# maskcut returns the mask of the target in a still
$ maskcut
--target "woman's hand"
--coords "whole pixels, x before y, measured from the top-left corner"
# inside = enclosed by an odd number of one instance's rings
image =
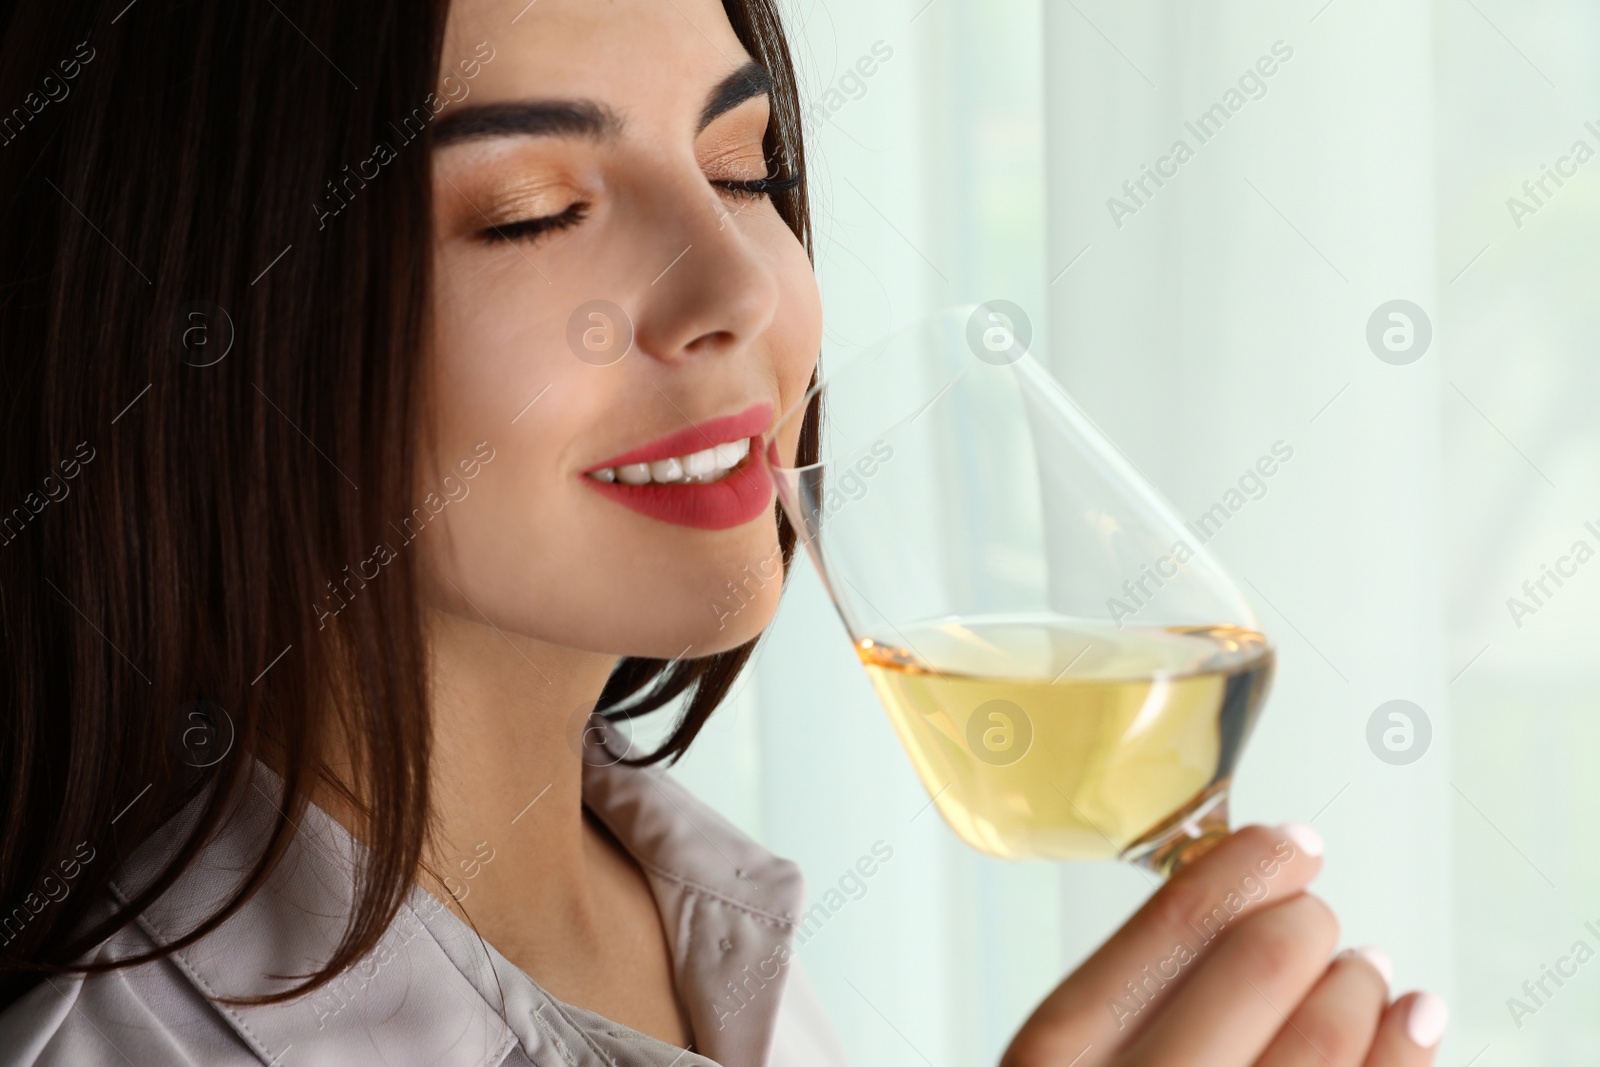
[[[1389,1002],[1387,957],[1375,949],[1346,952],[1330,960],[1339,935],[1338,921],[1327,905],[1304,889],[1321,870],[1322,841],[1309,826],[1291,825],[1274,829],[1254,826],[1238,831],[1168,882],[1115,934],[1041,1003],[1011,1042],[1000,1067],[1429,1067],[1447,1016],[1442,999],[1415,992]]]

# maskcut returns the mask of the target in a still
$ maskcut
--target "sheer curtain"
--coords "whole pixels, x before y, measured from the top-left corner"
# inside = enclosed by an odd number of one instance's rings
[[[1347,944],[1379,943],[1396,959],[1396,985],[1439,991],[1454,1009],[1441,1065],[1591,1063],[1600,1041],[1600,966],[1575,946],[1600,954],[1600,859],[1586,832],[1599,808],[1596,625],[1600,594],[1600,447],[1593,291],[1600,272],[1600,14],[1590,5],[1479,0],[1253,0],[1196,7],[1127,0],[791,0],[789,14],[811,122],[810,160],[829,347],[864,343],[943,304],[1003,297],[1026,308],[1056,373],[1086,411],[1187,518],[1212,515],[1209,546],[1239,580],[1280,649],[1279,680],[1238,773],[1235,821],[1313,821],[1330,847],[1318,890],[1339,911]],[[753,835],[804,865],[813,898],[838,903],[798,952],[858,1064],[991,1064],[1033,1004],[1151,891],[1141,874],[1118,864],[1020,865],[985,859],[957,843],[928,804],[808,563],[803,560],[753,667],[676,773]],[[876,846],[893,854],[869,879],[849,873]],[[1287,454],[1270,478],[1247,478],[1261,456]]]

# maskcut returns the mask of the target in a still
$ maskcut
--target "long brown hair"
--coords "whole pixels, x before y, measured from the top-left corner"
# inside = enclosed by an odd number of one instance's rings
[[[357,761],[370,851],[347,932],[330,961],[280,1000],[327,982],[374,948],[416,876],[428,825],[428,716],[416,563],[403,551],[325,626],[312,606],[412,510],[413,427],[431,284],[430,140],[426,128],[329,220],[329,189],[432,96],[439,73],[446,0],[144,0],[137,5],[64,0],[8,5],[1,33],[0,136],[0,361],[6,434],[0,472],[0,1008],[48,974],[130,966],[184,947],[216,928],[262,885],[291,839],[315,782],[331,692],[344,735],[364,739]],[[150,904],[190,865],[267,751],[286,773],[279,820],[235,898],[203,923],[149,955],[77,967],[74,962]],[[605,688],[599,709],[626,718],[684,699],[680,721],[648,763],[681,756],[750,657],[755,640],[726,653],[677,661],[623,659]],[[735,32],[776,83],[766,149],[784,175],[804,173],[796,75],[773,0],[723,0]],[[178,809],[199,796],[202,814],[160,877],[108,918],[87,924],[120,863]],[[810,250],[805,185],[773,196],[781,215]],[[815,460],[818,410],[810,408],[801,438],[801,463]],[[795,550],[795,530],[778,514],[785,578]]]

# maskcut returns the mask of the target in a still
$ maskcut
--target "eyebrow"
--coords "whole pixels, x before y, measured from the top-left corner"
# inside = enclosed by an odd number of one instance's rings
[[[604,140],[621,132],[623,121],[605,104],[590,100],[556,100],[548,101],[512,101],[450,109],[433,125],[434,148],[469,140],[508,136],[565,136]],[[769,95],[774,87],[770,74],[758,62],[750,61],[715,85],[698,119],[696,133],[702,131],[716,118],[754,97]]]

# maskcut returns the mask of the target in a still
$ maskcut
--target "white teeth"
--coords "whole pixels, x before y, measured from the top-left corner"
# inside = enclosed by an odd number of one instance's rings
[[[717,467],[729,468],[735,465],[747,455],[749,450],[749,438],[734,442],[715,446],[716,460]]]
[[[625,484],[634,485],[642,485],[651,481],[651,469],[649,465],[641,463],[625,465],[616,469],[618,479]]]
[[[591,477],[604,482],[619,482],[629,485],[644,485],[652,482],[660,484],[675,484],[687,482],[715,482],[726,476],[727,471],[739,464],[748,454],[750,445],[747,437],[738,441],[719,445],[686,455],[645,463],[629,464],[614,468],[603,468],[588,472]]]
[[[653,480],[657,482],[668,483],[682,481],[684,477],[684,467],[677,457],[668,459],[650,462],[649,466]]]
[[[713,473],[718,468],[716,448],[711,448],[690,454],[683,459],[682,466],[686,475],[692,477],[704,477]]]

